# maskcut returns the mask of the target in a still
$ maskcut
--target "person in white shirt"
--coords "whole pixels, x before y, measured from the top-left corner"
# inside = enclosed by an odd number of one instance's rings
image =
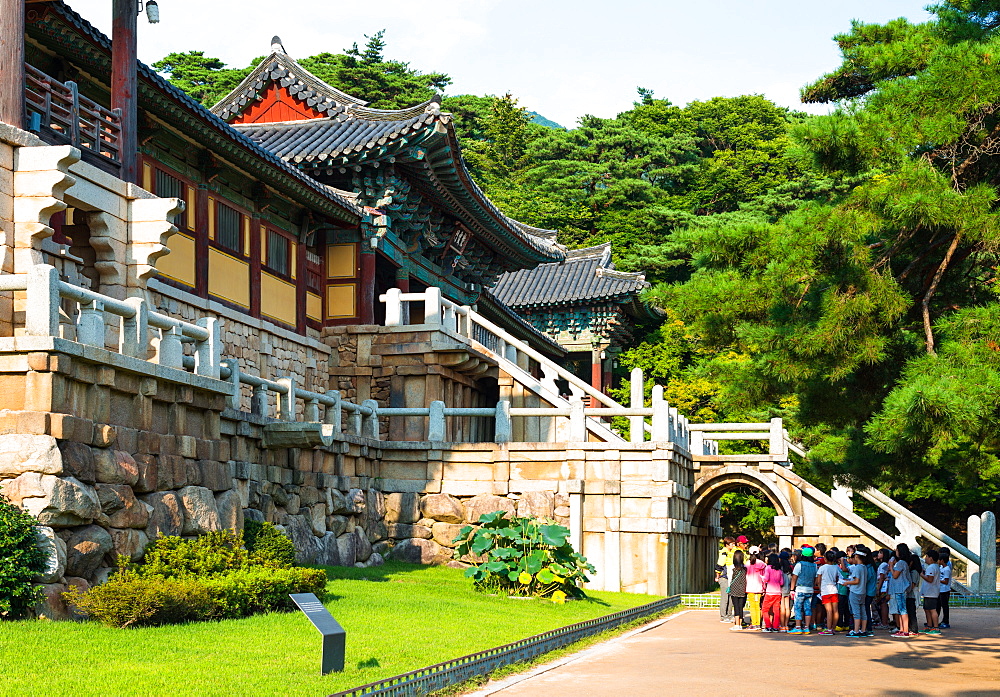
[[[938,562],[939,556],[937,550],[931,549],[924,553],[925,567],[920,575],[921,581],[921,592],[926,619],[927,628],[920,633],[933,636],[941,633],[938,627],[938,606],[940,590],[940,566]]]
[[[939,550],[940,581],[939,604],[939,616],[940,622],[939,627],[943,629],[950,628],[950,612],[949,603],[951,590],[952,572],[952,563],[950,559],[950,549],[942,546]]]

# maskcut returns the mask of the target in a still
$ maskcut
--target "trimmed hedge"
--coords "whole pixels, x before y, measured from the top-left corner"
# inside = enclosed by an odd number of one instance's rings
[[[142,564],[131,566],[124,557],[119,559],[120,568],[106,583],[81,593],[74,590],[65,594],[68,601],[91,618],[113,627],[151,626],[192,621],[243,617],[262,612],[294,609],[288,594],[311,592],[322,598],[327,580],[324,570],[294,566],[294,545],[269,523],[255,523],[242,539],[231,531],[211,532],[192,540],[175,537],[160,537],[148,547]]]

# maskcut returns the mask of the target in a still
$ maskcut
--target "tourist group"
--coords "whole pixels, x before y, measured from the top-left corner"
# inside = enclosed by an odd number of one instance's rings
[[[922,605],[925,621],[918,634],[939,636],[942,628],[948,629],[952,567],[949,548],[929,549],[918,558],[905,544],[899,544],[894,551],[885,548],[873,551],[861,544],[850,545],[844,550],[822,544],[804,545],[799,549],[778,549],[776,543],[764,547],[750,546],[747,538],[741,535],[737,538],[726,537],[717,560],[716,579],[720,586],[720,621],[732,624],[731,631],[757,631],[806,635],[816,631],[823,636],[844,632],[851,638],[873,637],[876,630],[889,630],[895,639],[918,636],[917,606]],[[744,610],[749,609],[750,623],[746,623]]]

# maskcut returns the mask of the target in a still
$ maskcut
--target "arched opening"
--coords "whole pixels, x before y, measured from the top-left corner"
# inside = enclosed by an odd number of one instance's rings
[[[777,486],[756,470],[741,466],[727,466],[704,476],[695,482],[691,502],[691,523],[702,534],[697,542],[691,573],[691,587],[694,592],[714,589],[714,567],[718,555],[720,538],[727,535],[746,534],[754,545],[779,541],[774,534],[774,516],[788,516],[793,514],[791,503]],[[747,515],[763,517],[755,526],[741,524]],[[727,504],[728,510],[723,511],[723,503]]]

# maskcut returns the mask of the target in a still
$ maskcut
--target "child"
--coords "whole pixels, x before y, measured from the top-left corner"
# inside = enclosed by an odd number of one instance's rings
[[[752,546],[749,551],[750,553],[749,560],[746,566],[747,574],[747,597],[751,618],[751,623],[748,629],[754,631],[761,631],[761,604],[764,587],[763,574],[766,564],[759,558],[760,552],[760,547]]]
[[[812,599],[817,568],[813,561],[813,548],[804,546],[800,553],[800,560],[794,565],[791,581],[794,594],[794,616],[798,627],[789,631],[789,634],[806,635],[810,634],[810,628],[812,620]]]
[[[895,638],[906,638],[910,636],[906,602],[907,592],[910,588],[909,563],[910,552],[906,544],[900,543],[897,547],[896,552],[897,556],[891,560],[889,575],[889,595],[890,613],[896,617],[897,630],[889,636]]]
[[[837,629],[841,631],[849,631],[851,620],[851,613],[848,598],[848,587],[841,583],[848,579],[850,575],[848,564],[848,556],[846,552],[838,551],[836,563],[839,575],[837,590],[838,598],[838,612],[839,616]]]
[[[861,550],[865,552],[865,562],[867,566],[867,583],[865,601],[865,614],[867,622],[867,627],[866,636],[873,636],[877,624],[876,619],[877,608],[873,609],[875,606],[875,599],[877,592],[878,583],[877,572],[877,563],[870,549],[866,547],[861,547]]]
[[[906,598],[908,620],[909,636],[918,636],[917,629],[918,625],[917,612],[917,602],[921,599],[920,592],[921,587],[920,574],[922,570],[922,563],[918,555],[910,554],[909,561],[910,590]]]
[[[764,584],[764,595],[763,612],[764,632],[780,632],[782,590],[786,580],[786,576],[782,569],[782,560],[778,554],[770,553],[767,558],[767,565],[764,570],[762,577]]]
[[[747,571],[742,550],[737,549],[734,553],[729,588],[729,594],[732,600],[734,616],[733,625],[730,631],[740,631],[744,629],[743,622],[743,613],[746,600],[746,589]]]
[[[818,633],[822,635],[833,635],[839,619],[838,604],[838,586],[839,572],[836,562],[836,553],[831,550],[824,554],[826,564],[818,568],[817,580],[820,596],[826,617],[826,624],[824,629]]]
[[[779,557],[784,580],[781,591],[781,631],[786,633],[789,629],[792,614],[791,599],[791,575],[792,571],[791,556],[791,550],[786,548],[780,552]]]
[[[888,587],[889,561],[891,554],[888,549],[883,548],[879,550],[877,557],[879,562],[878,571],[878,598],[877,602],[879,619],[881,628],[892,629],[889,618],[890,616],[888,605]]]
[[[939,608],[940,629],[950,628],[950,611],[949,604],[951,588],[952,572],[952,563],[950,560],[950,549],[942,546],[939,550],[940,579]]]
[[[849,589],[848,597],[853,621],[853,630],[845,636],[855,638],[869,636],[866,619],[863,611],[863,607],[867,584],[867,568],[863,562],[865,556],[864,552],[860,551],[855,546],[851,560],[849,577],[841,583]]]
[[[924,553],[925,566],[921,575],[921,592],[926,619],[926,629],[921,632],[927,635],[934,636],[941,634],[938,625],[938,604],[940,589],[940,567],[938,563],[939,557],[937,550],[931,549]]]

